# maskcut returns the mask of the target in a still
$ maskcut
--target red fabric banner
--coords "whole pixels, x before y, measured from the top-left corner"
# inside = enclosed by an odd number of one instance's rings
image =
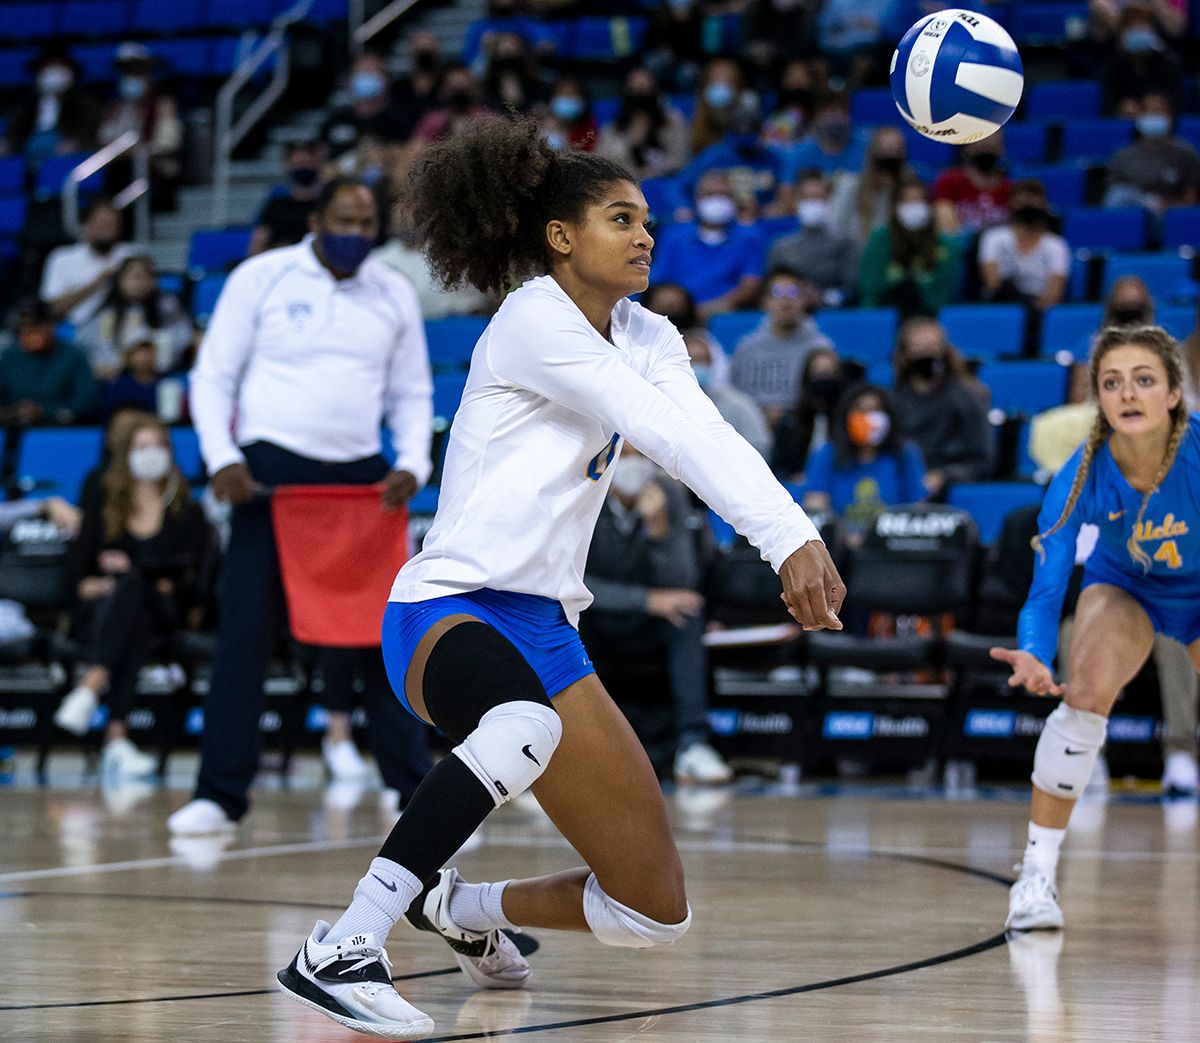
[[[407,558],[407,511],[403,508],[388,514],[383,509],[378,485],[325,485],[317,486],[279,486],[275,491],[270,504],[292,634],[300,643],[337,647],[379,646],[382,617],[396,573]]]

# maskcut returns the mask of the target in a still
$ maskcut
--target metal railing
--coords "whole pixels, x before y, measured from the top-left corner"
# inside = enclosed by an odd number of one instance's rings
[[[290,49],[287,29],[307,16],[315,0],[299,0],[296,4],[275,19],[265,37],[255,44],[218,92],[215,108],[215,135],[213,224],[221,228],[227,220],[232,156],[234,149],[283,94],[290,75]],[[241,90],[273,55],[277,55],[275,70],[268,84],[235,122],[233,118],[234,101]]]
[[[82,182],[127,153],[132,153],[132,182],[113,197],[113,203],[120,211],[132,205],[134,209],[134,238],[140,242],[148,241],[150,233],[150,210],[149,151],[138,132],[130,129],[90,156],[70,171],[64,180],[60,195],[63,228],[72,237],[77,237],[79,232],[79,192]]]
[[[365,20],[365,0],[349,0],[349,37],[351,52],[355,55],[361,54],[367,42],[413,7],[419,0],[393,0],[368,20]]]

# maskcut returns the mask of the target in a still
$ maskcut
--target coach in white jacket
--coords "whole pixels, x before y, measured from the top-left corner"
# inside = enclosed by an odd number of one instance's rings
[[[299,244],[266,252],[243,263],[230,276],[216,306],[191,377],[191,411],[215,495],[234,504],[230,541],[223,564],[218,637],[201,746],[201,765],[195,799],[168,820],[172,833],[208,833],[231,827],[248,809],[247,793],[257,766],[265,674],[284,601],[268,503],[258,490],[281,484],[381,484],[384,506],[398,508],[428,479],[431,469],[432,385],[422,319],[414,290],[407,280],[367,255],[378,237],[380,209],[369,187],[354,179],[339,179],[324,187],[312,220],[312,234]],[[424,731],[391,695],[376,656],[380,684],[368,684],[372,736],[386,783],[408,796],[429,764]],[[390,468],[381,451],[381,421],[386,421],[394,444],[395,462]]]

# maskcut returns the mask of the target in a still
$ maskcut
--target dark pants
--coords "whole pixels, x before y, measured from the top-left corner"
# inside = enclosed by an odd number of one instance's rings
[[[260,746],[259,720],[265,705],[264,686],[268,664],[285,606],[269,502],[262,498],[233,508],[230,539],[222,565],[218,633],[201,743],[201,766],[195,797],[217,801],[231,818],[240,819],[249,807],[247,793],[256,771]],[[373,484],[385,476],[389,467],[381,455],[343,463],[328,463],[306,458],[262,441],[243,448],[249,471],[263,485]],[[399,789],[405,801],[430,765],[423,724],[404,711],[395,696],[376,700],[368,707],[374,744],[384,755],[379,762],[385,781]]]
[[[104,699],[112,722],[124,722],[135,702],[138,673],[154,647],[170,634],[176,626],[177,612],[173,599],[160,593],[135,570],[118,577],[112,592],[103,598],[80,602],[75,612],[75,630],[86,637],[85,662],[90,666],[103,666],[109,673],[109,687]]]
[[[707,741],[709,734],[706,713],[708,690],[707,652],[703,644],[704,620],[700,617],[689,619],[683,628],[678,628],[665,620],[643,614],[608,612],[591,609],[582,615],[580,629],[588,653],[597,664],[614,663],[665,655],[679,750],[699,741]]]

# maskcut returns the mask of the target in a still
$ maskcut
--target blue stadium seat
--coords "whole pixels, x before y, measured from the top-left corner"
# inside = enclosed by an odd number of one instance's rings
[[[124,36],[130,27],[130,6],[127,0],[68,0],[63,6],[61,28],[66,35],[111,38]]]
[[[1132,141],[1133,123],[1128,120],[1100,118],[1088,119],[1081,118],[1071,120],[1064,125],[1061,146],[1061,159],[1105,163],[1118,151]]]
[[[41,162],[36,175],[34,194],[37,199],[43,200],[59,196],[66,178],[72,170],[89,157],[89,153],[83,152],[50,157]],[[81,193],[85,196],[102,188],[103,180],[103,171],[96,171],[81,183]]]
[[[253,26],[264,26],[272,20],[275,12],[272,0],[209,0],[203,21],[206,26],[225,28],[243,28]]]
[[[1011,174],[1014,179],[1024,179],[1031,178],[1041,182],[1046,191],[1048,201],[1054,209],[1061,210],[1082,205],[1085,197],[1087,171],[1083,166],[1072,164],[1033,164],[1018,162],[1013,164]]]
[[[54,37],[59,31],[60,6],[56,3],[42,2],[10,2],[3,5],[4,24],[0,34],[10,39],[25,40],[40,40]]]
[[[457,410],[468,375],[466,370],[451,370],[434,374],[433,381],[434,386],[433,399],[435,426],[447,427]]]
[[[1030,454],[1031,420],[1022,420],[1019,425],[1017,433],[1017,449],[1015,467],[1015,473],[1018,478],[1029,478],[1037,474],[1040,469],[1039,465]]]
[[[1003,356],[1020,355],[1023,349],[1026,319],[1025,307],[1017,304],[976,304],[972,305],[949,305],[939,310],[938,319],[945,328],[950,342],[967,356],[988,360]]]
[[[592,103],[592,114],[600,126],[606,126],[613,123],[620,109],[621,101],[620,97],[603,97],[594,99]]]
[[[1176,305],[1158,306],[1156,310],[1155,321],[1176,338],[1181,340],[1187,337],[1197,325],[1197,309],[1195,305]]]
[[[0,193],[21,193],[24,189],[26,170],[26,163],[23,157],[17,156],[0,157]]]
[[[760,325],[764,317],[762,312],[754,311],[742,311],[715,315],[709,321],[708,327],[711,334],[725,350],[727,354],[732,355],[741,339]]]
[[[1100,109],[1100,86],[1097,80],[1034,84],[1028,86],[1025,101],[1025,120],[1053,123],[1062,123],[1077,119],[1098,116]]]
[[[189,247],[188,272],[198,279],[203,273],[228,270],[245,258],[251,235],[251,229],[246,228],[199,230],[192,233]]]
[[[696,99],[695,95],[691,93],[676,93],[669,96],[669,102],[670,106],[676,109],[690,122],[693,118],[695,113]]]
[[[425,331],[431,365],[437,368],[465,367],[469,365],[475,345],[490,320],[485,316],[454,316],[425,322]]]
[[[890,308],[861,308],[855,309],[817,311],[814,317],[818,328],[833,341],[840,355],[870,364],[882,363],[890,369],[898,327],[897,310]]]
[[[976,522],[981,542],[985,544],[992,544],[1000,534],[1004,519],[1013,511],[1022,507],[1041,504],[1044,494],[1044,487],[1025,482],[983,482],[951,485],[948,495],[948,505],[966,510]]]
[[[240,35],[218,37],[215,41],[211,58],[212,62],[211,74],[217,76],[227,76],[233,72],[249,52],[249,46]],[[255,74],[254,79],[260,79],[273,72],[277,55],[271,55]]]
[[[192,295],[191,311],[194,319],[202,326],[206,327],[227,277],[226,273],[212,273],[204,276],[195,284]]]
[[[979,379],[990,389],[992,408],[1001,410],[1007,415],[1025,414],[1030,416],[1065,403],[1069,369],[1053,361],[1033,360],[1015,360],[983,364],[978,373]]]
[[[943,142],[932,140],[919,134],[905,123],[903,129],[906,139],[908,160],[911,164],[927,166],[934,170],[940,170],[955,163],[955,154],[952,146]]]
[[[99,463],[104,433],[98,428],[32,428],[25,432],[21,442],[17,464],[17,482],[31,494],[40,497],[58,495],[77,504],[84,477]]]
[[[1081,20],[1080,24],[1086,24],[1089,12],[1086,0],[1076,0],[1076,2],[1059,2],[1047,3],[1025,2],[1012,4],[1012,19],[1008,27],[1017,44],[1029,44],[1046,45],[1066,42],[1070,37],[1069,23],[1074,20]]]
[[[1004,129],[1003,134],[1006,159],[1011,163],[1021,162],[1025,163],[1034,162],[1039,163],[1045,160],[1047,146],[1048,130],[1044,124],[1032,123],[1010,123]]]
[[[1105,263],[1103,294],[1107,293],[1117,278],[1127,275],[1137,276],[1145,282],[1151,294],[1160,305],[1182,298],[1190,299],[1195,295],[1196,285],[1190,278],[1191,260],[1173,252],[1156,253],[1115,253],[1108,256]]]
[[[858,125],[897,124],[901,119],[890,88],[864,88],[855,91],[851,98],[851,118]]]
[[[116,79],[115,56],[117,48],[116,43],[89,44],[72,47],[71,53],[81,67],[82,73],[81,80],[86,83],[106,83]]]
[[[1200,115],[1186,114],[1179,117],[1176,127],[1176,134],[1189,142],[1200,151]]]
[[[681,183],[677,177],[670,176],[647,179],[641,182],[641,187],[648,206],[652,214],[660,225],[671,221],[674,209],[688,204]]]
[[[1146,218],[1144,210],[1137,207],[1103,208],[1078,207],[1067,211],[1063,224],[1062,233],[1073,250],[1086,249],[1097,251],[1124,250],[1135,251],[1144,249],[1146,242]]]
[[[1061,352],[1068,352],[1075,360],[1086,360],[1093,339],[1100,326],[1103,315],[1103,305],[1091,303],[1073,303],[1053,306],[1044,314],[1041,335],[1041,355],[1051,359]]]
[[[29,63],[34,60],[39,52],[37,48],[20,48],[0,51],[0,88],[22,88],[28,91],[31,81],[31,77],[28,67]]]
[[[1193,247],[1200,243],[1200,206],[1170,208],[1165,212],[1162,229],[1162,244],[1164,248]]]
[[[166,3],[161,0],[134,0],[134,5],[131,26],[135,31],[157,33],[168,35],[197,28],[200,23],[201,0],[170,0]]]
[[[567,20],[561,24],[564,44],[560,51],[560,58],[588,61],[607,61],[628,57],[639,51],[646,36],[647,19],[639,17],[599,17],[585,16]]]
[[[170,71],[178,75],[194,78],[213,75],[213,41],[202,38],[185,38],[183,39],[155,42],[153,52],[156,57],[166,64]]]
[[[19,236],[24,229],[27,203],[26,198],[19,195],[0,197],[0,236],[12,237]]]
[[[202,480],[205,472],[197,434],[193,427],[171,427],[170,432],[170,439],[176,462],[188,483],[194,484]]]

